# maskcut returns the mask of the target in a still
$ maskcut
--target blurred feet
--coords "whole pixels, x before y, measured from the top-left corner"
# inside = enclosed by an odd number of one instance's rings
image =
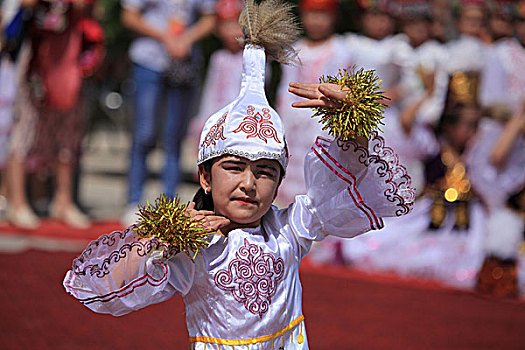
[[[49,215],[50,217],[61,221],[70,226],[74,228],[81,229],[87,229],[90,225],[90,220],[85,214],[81,212],[79,208],[73,204],[71,204],[64,206],[58,205],[58,202],[51,202],[49,209]]]
[[[7,208],[6,215],[6,219],[14,226],[18,228],[29,230],[33,230],[39,227],[40,221],[38,217],[29,206],[23,205],[16,208],[9,206]]]

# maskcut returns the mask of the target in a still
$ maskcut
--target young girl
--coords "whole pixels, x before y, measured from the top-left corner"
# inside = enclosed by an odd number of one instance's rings
[[[276,33],[282,41],[284,29],[292,27],[289,21],[281,20],[271,23],[271,28],[259,27],[266,15],[277,13],[272,7],[280,3],[268,0],[258,7],[249,1],[243,16],[247,40],[243,60],[243,79],[240,95],[233,102],[210,117],[203,130],[199,150],[199,175],[201,188],[186,212],[213,233],[207,237],[207,246],[193,259],[185,254],[167,255],[169,247],[156,239],[141,237],[134,226],[106,235],[91,243],[73,264],[64,281],[65,289],[93,311],[119,316],[180,294],[184,299],[189,340],[193,349],[308,349],[301,303],[302,293],[298,270],[313,241],[322,239],[329,234],[344,237],[351,237],[382,226],[382,217],[406,214],[413,203],[413,190],[409,187],[410,180],[394,154],[375,133],[370,140],[317,140],[305,160],[307,194],[299,196],[287,209],[279,210],[272,205],[288,162],[286,139],[280,118],[268,104],[264,91],[265,50],[254,42],[263,45],[269,53],[281,52],[294,38],[277,48],[265,39]],[[295,103],[296,107],[337,107],[347,94],[336,90],[336,85],[292,84],[291,91],[310,100]],[[291,55],[277,55],[283,62]],[[259,16],[251,17],[256,10]]]

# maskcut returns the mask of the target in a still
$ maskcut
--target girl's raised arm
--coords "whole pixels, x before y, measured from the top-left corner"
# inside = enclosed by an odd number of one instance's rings
[[[337,84],[331,83],[311,84],[291,83],[289,91],[307,99],[292,105],[299,108],[314,108],[321,121],[333,136],[333,140],[318,137],[305,159],[306,196],[299,196],[291,209],[289,219],[295,233],[304,243],[301,255],[306,254],[309,246],[308,241],[322,239],[326,234],[349,238],[368,231],[380,229],[384,226],[383,218],[407,214],[414,204],[415,192],[411,185],[411,180],[393,149],[387,146],[377,130],[383,107],[384,96],[372,86],[376,81],[366,72],[359,71],[350,75],[342,75],[344,79],[354,79],[348,84]],[[360,74],[368,79],[363,83],[358,79]],[[363,86],[362,90],[352,88],[356,86]],[[366,96],[363,100],[354,96]],[[370,101],[365,104],[358,101]]]

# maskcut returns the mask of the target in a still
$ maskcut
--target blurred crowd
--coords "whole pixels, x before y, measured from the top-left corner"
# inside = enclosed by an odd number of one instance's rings
[[[298,0],[297,15],[305,34],[295,45],[302,65],[283,67],[272,61],[268,66],[267,92],[285,124],[291,158],[276,204],[286,207],[304,188],[303,158],[317,136],[329,137],[317,121],[310,118],[312,111],[291,108],[297,97],[287,92],[289,82],[318,82],[320,76],[337,74],[340,69],[374,69],[381,80],[389,104],[382,128],[387,145],[394,148],[405,165],[420,196],[411,215],[385,222],[385,228],[351,240],[328,239],[314,246],[311,261],[318,263],[334,263],[436,279],[458,286],[504,296],[517,296],[525,287],[525,267],[519,263],[524,231],[525,137],[525,1],[441,0]],[[54,180],[48,187],[46,214],[78,229],[90,226],[90,219],[79,207],[76,192],[83,141],[93,110],[86,92],[88,84],[116,85],[115,80],[132,82],[133,90],[127,96],[132,112],[131,145],[129,158],[127,203],[121,219],[124,225],[133,223],[136,206],[144,201],[143,187],[148,176],[147,157],[159,142],[166,155],[161,177],[163,193],[174,197],[183,174],[180,159],[184,139],[193,147],[195,160],[201,131],[207,118],[239,95],[243,51],[237,39],[243,35],[237,20],[244,3],[240,0],[48,0],[3,0],[1,16],[0,99],[0,206],[10,224],[25,229],[37,229],[41,221],[34,211],[26,174],[34,174]]]

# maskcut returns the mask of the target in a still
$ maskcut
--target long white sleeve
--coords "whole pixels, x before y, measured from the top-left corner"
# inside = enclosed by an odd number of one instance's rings
[[[118,231],[105,235],[90,243],[78,258],[73,261],[72,269],[68,271],[63,282],[66,291],[94,312],[111,314],[115,316],[119,316],[168,299],[175,295],[185,295],[191,287],[193,281],[194,263],[184,254],[178,254],[168,259],[173,252],[169,252],[167,245],[155,239],[140,240],[132,226],[122,231]]]
[[[297,196],[295,203],[286,210],[288,222],[299,245],[300,256],[304,257],[308,251],[312,240],[320,240],[329,235],[349,238],[368,231],[380,229],[384,226],[383,217],[400,216],[408,213],[413,206],[415,194],[405,168],[400,164],[397,156],[390,147],[385,146],[384,141],[380,136],[374,135],[366,148],[354,141],[329,141],[319,137],[305,159],[305,174],[307,190],[307,196]]]

